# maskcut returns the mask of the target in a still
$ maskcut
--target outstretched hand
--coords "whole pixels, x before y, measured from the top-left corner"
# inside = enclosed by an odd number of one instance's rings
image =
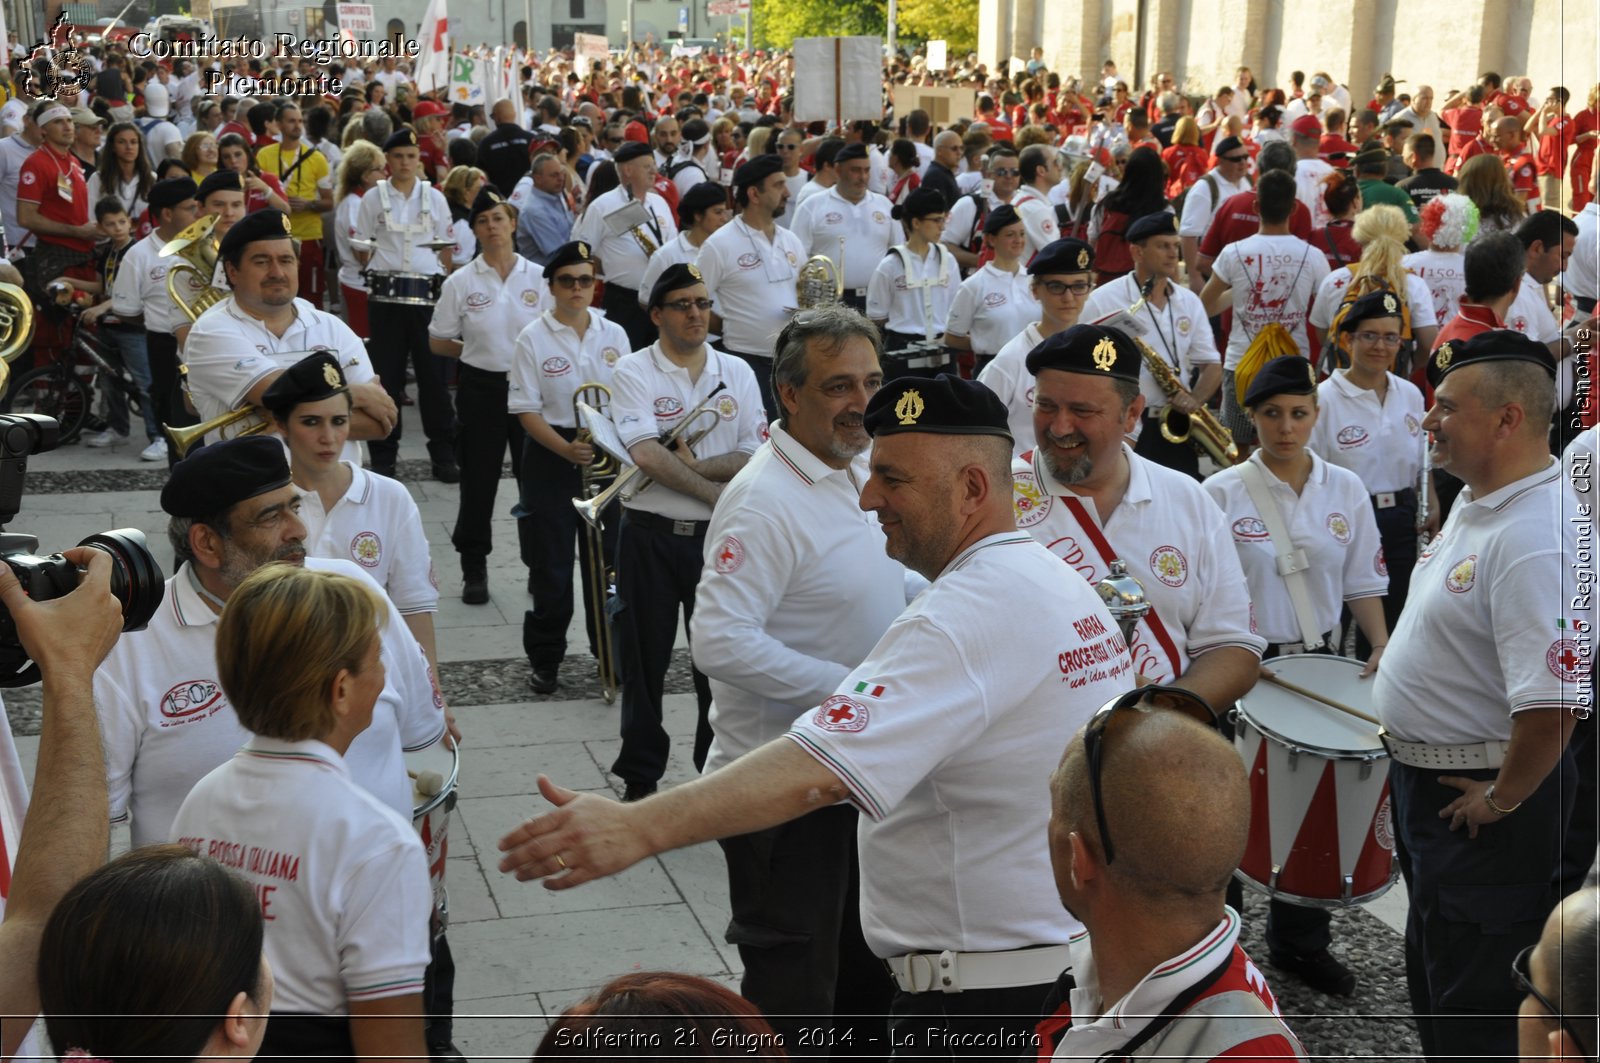
[[[501,838],[497,847],[505,854],[497,865],[502,873],[513,874],[520,882],[546,877],[545,889],[565,890],[621,871],[654,852],[637,823],[640,804],[625,804],[594,794],[577,792],[559,786],[541,774],[537,781],[541,795],[557,808],[552,812],[530,819]]]

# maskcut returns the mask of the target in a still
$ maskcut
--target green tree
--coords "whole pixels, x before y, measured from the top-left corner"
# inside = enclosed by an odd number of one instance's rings
[[[758,44],[778,48],[787,48],[795,38],[815,36],[883,36],[886,31],[886,5],[880,0],[755,0],[753,11],[753,35]]]
[[[979,13],[979,0],[898,0],[898,33],[900,38],[920,41],[943,39],[948,42],[948,50],[953,59],[977,48],[977,29]]]

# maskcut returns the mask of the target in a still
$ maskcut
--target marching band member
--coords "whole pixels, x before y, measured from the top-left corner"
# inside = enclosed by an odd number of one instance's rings
[[[625,781],[625,800],[637,800],[654,792],[667,763],[669,739],[662,725],[662,688],[681,609],[686,625],[692,625],[694,594],[699,575],[708,520],[725,484],[743,467],[760,442],[766,427],[754,374],[744,362],[705,345],[711,306],[709,292],[695,266],[679,265],[664,272],[651,293],[651,321],[661,332],[660,341],[620,359],[614,371],[611,416],[628,454],[653,486],[625,499],[618,537],[616,640],[622,691],[622,748],[611,770]],[[693,763],[702,768],[711,738],[708,716],[710,693],[705,677],[697,669],[692,673],[699,708]],[[662,433],[680,432],[670,449],[659,441]],[[688,442],[703,429],[705,433],[693,449]],[[694,425],[684,418],[697,409]]]
[[[394,301],[398,297],[383,290],[382,281],[419,280],[430,285],[450,271],[450,250],[433,251],[427,243],[451,241],[451,213],[443,194],[419,176],[420,158],[416,132],[403,128],[386,139],[383,148],[390,176],[361,199],[350,243],[357,262],[368,275],[371,339],[383,385],[397,407],[404,401],[406,364],[411,362],[417,383],[417,397],[434,478],[444,483],[457,483],[460,475],[452,451],[452,413],[440,363],[427,344],[427,327],[433,306]],[[373,470],[392,477],[403,426],[396,415],[392,434],[371,444]],[[433,296],[420,293],[404,298],[424,298],[431,304]]]
[[[665,269],[679,263],[693,264],[698,262],[701,251],[708,239],[731,220],[733,215],[728,205],[728,192],[722,185],[712,182],[701,182],[684,191],[678,205],[679,234],[652,255],[645,270],[639,295],[641,308],[647,303],[650,289]]]
[[[836,182],[831,188],[810,197],[797,209],[792,231],[800,239],[805,259],[819,254],[829,258],[842,273],[843,301],[855,309],[864,311],[868,285],[874,269],[895,242],[898,234],[891,215],[892,204],[883,194],[868,189],[872,166],[866,147],[854,142],[840,149],[835,157]]]
[[[481,604],[488,602],[487,557],[492,548],[491,520],[504,456],[509,445],[513,475],[520,480],[524,435],[516,417],[507,410],[508,380],[516,337],[540,314],[550,294],[540,269],[515,252],[516,210],[490,185],[479,190],[467,219],[480,254],[447,277],[429,325],[430,347],[436,356],[459,359],[456,404],[459,429],[454,450],[462,475],[457,520],[451,538],[461,559],[464,603]],[[526,539],[528,516],[520,516],[518,537]]]
[[[1074,238],[1062,238],[1044,246],[1030,263],[1031,293],[1042,315],[1005,344],[977,378],[999,396],[1008,408],[1008,421],[1014,440],[1014,454],[1019,457],[1036,449],[1033,424],[1035,380],[1026,367],[1026,356],[1046,339],[1076,324],[1093,283],[1093,252],[1089,244]]]
[[[773,343],[799,298],[796,285],[806,257],[803,243],[793,232],[778,225],[790,197],[781,162],[774,155],[761,155],[739,166],[733,174],[733,196],[740,215],[706,241],[696,263],[715,305],[710,328],[722,332],[722,348],[747,364],[753,371],[769,422],[776,414],[771,385]]]
[[[1040,309],[1022,264],[1028,241],[1026,225],[1014,207],[1004,203],[990,211],[984,223],[984,240],[995,256],[965,279],[951,306],[947,343],[953,350],[973,353],[976,372],[981,372],[1006,343],[1025,329]]]
[[[298,277],[295,249],[284,213],[262,209],[235,223],[219,245],[219,260],[224,263],[232,294],[202,314],[192,327],[184,346],[191,394],[202,423],[246,406],[259,406],[262,395],[279,374],[312,350],[320,347],[336,353],[352,392],[351,438],[340,456],[360,462],[360,449],[355,439],[383,440],[397,419],[396,409],[377,381],[363,344],[341,320],[295,297]],[[239,435],[237,425],[218,434]]]
[[[644,274],[650,258],[677,235],[678,229],[668,205],[653,189],[656,171],[652,149],[647,144],[630,141],[617,150],[614,157],[619,185],[591,200],[572,230],[572,238],[588,245],[605,284],[603,307],[608,317],[627,330],[631,350],[647,347],[656,339],[656,331],[639,298]]]
[[[1183,414],[1192,414],[1202,408],[1222,384],[1222,363],[1200,296],[1177,280],[1182,245],[1172,213],[1163,211],[1136,219],[1128,226],[1126,234],[1134,270],[1098,287],[1084,304],[1083,317],[1093,322],[1138,305],[1137,320],[1146,327],[1145,343],[1163,359],[1186,389],[1169,399],[1147,365],[1140,369],[1140,388],[1145,400],[1145,411],[1134,452],[1199,480],[1199,453],[1188,443],[1173,443],[1161,436],[1160,425],[1169,404]]]
[[[1269,641],[1263,659],[1308,652],[1338,653],[1341,608],[1347,606],[1373,649],[1362,677],[1375,673],[1388,638],[1383,599],[1390,580],[1365,487],[1353,472],[1326,462],[1307,446],[1319,418],[1316,372],[1304,355],[1289,355],[1270,360],[1253,379],[1245,397],[1261,445],[1245,463],[1217,472],[1202,486],[1223,511],[1249,587],[1255,627]],[[1329,912],[1274,899],[1270,903],[1266,931],[1271,961],[1324,993],[1350,996],[1357,985],[1354,973],[1332,955]],[[1284,575],[1281,562],[1292,551],[1307,565],[1291,575]],[[1263,504],[1276,508],[1271,520],[1262,518]]]
[[[1142,358],[1130,339],[1116,329],[1080,324],[1046,339],[1027,356],[1027,368],[1036,377],[1034,426],[1038,449],[1014,463],[1017,524],[1092,583],[1106,576],[1111,562],[1120,559],[1144,588],[1152,610],[1134,629],[1128,644],[1138,675],[1155,683],[1177,683],[1215,705],[1230,704],[1254,685],[1265,641],[1251,629],[1248,589],[1221,512],[1195,480],[1138,456],[1123,438],[1137,425],[1145,403],[1138,387]]]
[[[875,266],[868,288],[866,315],[883,331],[886,380],[908,375],[933,376],[955,369],[945,348],[946,323],[962,283],[956,257],[938,240],[947,216],[944,196],[936,190],[918,188],[892,209],[892,216],[903,224],[908,238],[896,246]]]
[[[217,217],[208,238],[218,244],[232,226],[245,216],[246,189],[243,177],[234,171],[216,170],[200,182],[195,196],[199,206],[196,221],[212,215]],[[193,324],[181,311],[174,319],[173,334],[181,351]],[[210,286],[220,292],[228,291],[225,266],[219,255],[214,263]]]
[[[368,309],[368,292],[363,272],[351,242],[356,230],[357,217],[364,194],[372,189],[385,175],[385,161],[382,151],[371,142],[359,141],[345,150],[336,174],[334,234],[339,263],[338,280],[345,320],[363,341],[370,336]]]
[[[577,537],[583,578],[586,623],[592,652],[606,618],[593,613],[592,559],[587,535],[579,535],[579,517],[571,504],[581,491],[582,469],[598,456],[594,444],[578,440],[574,393],[587,383],[611,386],[613,368],[627,351],[628,339],[624,329],[591,304],[596,277],[594,259],[587,243],[574,240],[554,250],[542,270],[551,305],[518,333],[507,375],[507,408],[525,434],[519,481],[519,533],[527,529],[522,545],[533,606],[524,617],[523,640],[532,671],[530,683],[537,694],[550,694],[559,686],[557,672],[566,652],[566,635],[573,613],[573,540]],[[608,554],[616,534],[616,514],[608,508],[611,520],[605,531]]]

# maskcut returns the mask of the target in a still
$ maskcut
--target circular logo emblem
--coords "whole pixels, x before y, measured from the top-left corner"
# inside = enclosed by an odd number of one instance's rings
[[[25,185],[30,185],[35,183],[35,176],[33,172],[29,171],[24,171],[21,175],[21,183]]]
[[[521,299],[524,305],[530,308],[536,306],[539,300],[539,293],[533,289],[524,289],[521,294]]]
[[[1193,327],[1193,323],[1191,317],[1184,316],[1177,319],[1176,324],[1177,331],[1180,335],[1187,336]]]
[[[1007,296],[1002,292],[988,292],[984,298],[984,306],[993,307],[1004,305],[1007,301]]]
[[[736,537],[729,535],[718,549],[713,560],[715,571],[721,574],[730,574],[740,568],[744,562],[745,554],[743,546]]]
[[[1026,389],[1024,397],[1026,404],[1029,408],[1033,408],[1035,401],[1035,387],[1031,386]]]
[[[761,264],[761,259],[758,253],[752,252],[747,252],[737,258],[737,264],[741,270],[747,270],[754,269]]]
[[[608,366],[614,366],[621,355],[620,350],[614,347],[609,346],[602,349],[601,355],[603,359]]]
[[[151,281],[160,281],[166,276],[167,270],[167,265],[157,265],[152,267],[148,274]]]
[[[195,717],[202,713],[208,714],[224,700],[224,695],[219,683],[206,680],[192,680],[179,683],[167,691],[160,700],[159,707],[163,716],[173,720]]]
[[[1375,570],[1379,576],[1388,577],[1388,572],[1385,555],[1381,545],[1375,556]]]
[[[1351,425],[1340,429],[1336,437],[1337,442],[1341,448],[1349,449],[1365,445],[1369,440],[1369,436],[1366,430],[1358,425]]]
[[[1386,851],[1393,852],[1395,847],[1395,841],[1392,822],[1391,798],[1386,794],[1375,815],[1373,823],[1373,836],[1378,845]]]
[[[1585,678],[1583,667],[1585,659],[1580,653],[1580,646],[1575,640],[1562,638],[1552,644],[1546,656],[1547,666],[1556,677],[1564,682],[1577,683]]]
[[[1448,574],[1446,580],[1446,586],[1452,593],[1464,593],[1471,589],[1475,581],[1476,554],[1473,554],[1455,565]]]
[[[1151,553],[1149,561],[1151,571],[1163,584],[1174,588],[1181,587],[1187,580],[1187,562],[1183,554],[1175,547],[1165,544]]]
[[[480,292],[472,292],[467,298],[465,302],[466,307],[470,310],[480,310],[491,305],[492,301],[488,294]]]
[[[1325,522],[1327,529],[1339,544],[1348,544],[1352,537],[1352,531],[1346,516],[1339,512],[1333,512],[1328,515]]]
[[[350,551],[352,559],[364,567],[375,568],[380,562],[382,549],[381,540],[376,533],[369,531],[364,531],[357,534],[351,541]]]
[[[792,266],[798,264],[798,256],[792,251],[787,251],[786,256],[789,263]]]
[[[1410,435],[1415,436],[1420,432],[1420,423],[1414,415],[1408,413],[1405,418],[1405,424]]]
[[[824,223],[828,225],[836,225],[842,223],[844,219],[842,214],[837,212],[828,212],[823,219]]]
[[[1262,541],[1270,538],[1265,525],[1259,518],[1247,517],[1235,521],[1232,525],[1233,538],[1237,541]]]
[[[679,416],[685,411],[681,402],[675,397],[667,396],[658,398],[654,401],[653,409],[656,416],[660,418],[671,418]]]
[[[837,732],[860,732],[868,726],[869,714],[867,707],[845,695],[834,695],[823,702],[814,715],[813,722],[825,730]]]
[[[570,363],[564,356],[556,355],[545,359],[541,365],[542,372],[549,376],[561,376],[572,372],[572,367]]]
[[[1031,471],[1019,472],[1014,475],[1014,511],[1016,523],[1019,528],[1029,527],[1043,520],[1051,509],[1053,499],[1038,487],[1035,476]]]
[[[874,211],[872,217],[875,224],[883,224],[887,219],[887,215],[880,211]]]
[[[715,407],[720,418],[725,421],[732,421],[738,414],[738,404],[735,398],[729,395],[722,395],[718,400]]]

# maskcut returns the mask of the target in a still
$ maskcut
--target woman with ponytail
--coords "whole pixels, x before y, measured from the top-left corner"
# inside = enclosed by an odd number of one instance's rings
[[[1352,233],[1355,217],[1362,212],[1364,206],[1358,182],[1355,175],[1336,170],[1322,180],[1322,194],[1331,219],[1329,224],[1314,232],[1308,242],[1326,255],[1330,270],[1337,270],[1351,265],[1360,259],[1363,249]]]
[[[1402,305],[1404,342],[1398,356],[1401,376],[1413,349],[1430,350],[1437,328],[1432,292],[1420,278],[1407,273],[1403,263],[1410,227],[1403,212],[1396,206],[1381,204],[1367,208],[1357,215],[1351,233],[1361,248],[1361,257],[1350,265],[1331,272],[1318,288],[1310,313],[1310,324],[1317,329],[1324,349],[1325,367],[1349,365],[1350,358],[1340,336],[1334,336],[1335,343],[1330,349],[1329,340],[1347,306],[1360,296],[1379,289],[1394,293]]]

